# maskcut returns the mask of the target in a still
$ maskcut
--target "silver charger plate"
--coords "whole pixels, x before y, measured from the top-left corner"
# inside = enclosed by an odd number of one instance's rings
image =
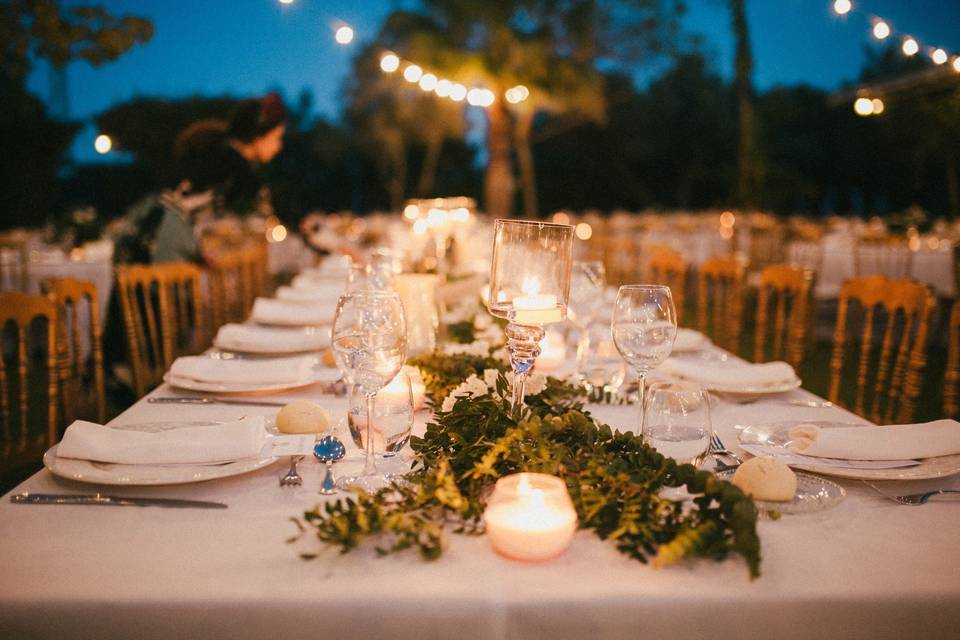
[[[797,487],[793,500],[786,502],[765,501],[754,499],[755,504],[760,511],[774,511],[784,514],[798,514],[818,511],[836,506],[846,495],[845,490],[838,484],[824,478],[803,473],[796,473]],[[715,473],[719,478],[731,481],[736,470],[727,470]]]

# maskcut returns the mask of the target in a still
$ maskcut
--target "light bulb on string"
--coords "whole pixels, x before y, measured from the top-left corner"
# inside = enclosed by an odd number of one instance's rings
[[[937,65],[941,65],[947,62],[948,56],[944,49],[938,48],[932,51],[931,56],[932,61]]]
[[[836,14],[841,16],[845,15],[851,11],[852,5],[851,0],[835,0],[833,4],[833,9]]]
[[[919,45],[917,41],[913,38],[908,36],[903,40],[902,47],[902,52],[907,56],[912,56],[919,52]]]
[[[464,100],[467,96],[468,92],[466,88],[463,84],[455,83],[451,86],[449,95],[450,99],[456,102],[460,102]]]
[[[493,104],[495,97],[492,91],[480,88],[476,88],[469,90],[466,97],[469,104],[473,106],[487,107]]]
[[[96,152],[102,155],[109,153],[113,147],[113,143],[111,137],[105,134],[99,134],[94,141],[94,147]]]
[[[518,104],[526,100],[530,94],[529,89],[523,85],[517,85],[505,91],[505,97],[508,102],[512,104]]]
[[[855,100],[854,105],[854,110],[857,115],[864,116],[868,116],[874,114],[874,105],[872,100],[868,98],[862,97]]]
[[[417,83],[423,75],[423,72],[422,68],[415,64],[411,64],[404,69],[403,75],[405,80],[412,83]]]
[[[875,98],[871,100],[872,110],[872,115],[878,115],[882,114],[885,109],[885,105],[883,101],[879,98]]]
[[[380,67],[384,72],[391,73],[395,71],[399,68],[400,60],[398,56],[391,52],[387,52],[381,58],[380,63]]]
[[[419,85],[422,90],[426,92],[433,91],[436,87],[438,83],[437,76],[431,73],[427,73],[422,75],[419,81]]]
[[[960,73],[960,56],[959,56],[954,59],[954,60],[952,64],[953,67],[956,72]]]
[[[451,95],[451,91],[453,87],[453,83],[446,79],[440,79],[437,83],[434,91],[438,97],[448,97]]]
[[[335,39],[338,44],[345,45],[350,43],[353,41],[355,34],[353,29],[347,25],[343,25],[335,30]]]
[[[872,32],[875,38],[882,40],[886,38],[890,35],[891,31],[890,27],[885,21],[881,20],[877,20],[873,26]]]

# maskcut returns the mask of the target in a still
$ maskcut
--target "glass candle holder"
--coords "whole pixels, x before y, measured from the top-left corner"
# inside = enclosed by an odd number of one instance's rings
[[[538,473],[518,473],[498,479],[483,515],[487,535],[494,549],[503,556],[517,560],[532,561],[543,561],[559,556],[567,549],[577,528],[577,515],[564,483],[559,477]]]
[[[540,352],[539,344],[545,335],[543,325],[562,321],[566,316],[569,300],[574,234],[574,226],[531,221],[497,220],[495,224],[488,305],[490,314],[509,320],[506,332],[514,379],[512,405],[515,416],[519,417],[523,404],[525,379]]]
[[[439,321],[435,294],[438,277],[431,274],[401,274],[395,276],[392,283],[393,289],[399,294],[404,310],[404,314],[407,330],[407,343],[408,357],[433,352],[436,346]]]

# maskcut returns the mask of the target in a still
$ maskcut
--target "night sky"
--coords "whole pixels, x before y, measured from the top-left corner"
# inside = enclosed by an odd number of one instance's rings
[[[172,96],[229,94],[242,96],[278,89],[292,99],[305,87],[313,91],[317,113],[334,120],[339,117],[341,86],[359,42],[374,36],[384,17],[396,6],[412,3],[395,0],[296,0],[289,6],[274,0],[142,0],[136,1],[102,0],[113,13],[142,15],[154,21],[155,38],[114,62],[96,69],[79,62],[69,67],[69,106],[72,119],[87,119],[111,105],[137,95]],[[854,0],[854,11],[842,18],[833,14],[830,0],[747,0],[748,14],[755,59],[755,84],[761,91],[777,85],[805,83],[830,90],[856,78],[862,63],[864,45],[871,42],[869,15],[880,15],[890,22],[895,31],[914,35],[924,45],[941,46],[953,53],[960,53],[960,0]],[[689,10],[683,24],[689,33],[701,34],[715,70],[731,76],[733,44],[725,0],[688,0]],[[47,68],[40,63],[30,78],[30,89],[45,99],[48,93]],[[342,20],[357,31],[357,39],[349,47],[335,44],[332,33]],[[87,159],[94,131],[89,130],[77,138],[78,155]],[[640,83],[655,73],[648,68],[633,72]],[[69,0],[82,5],[86,0]]]

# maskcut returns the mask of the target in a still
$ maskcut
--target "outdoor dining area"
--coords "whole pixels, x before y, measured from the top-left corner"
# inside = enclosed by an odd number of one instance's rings
[[[329,2],[256,0],[180,10],[160,5],[42,1],[0,6],[0,30],[9,35],[0,84],[13,98],[0,126],[0,352],[0,638],[677,638],[954,638],[960,633],[960,176],[957,160],[960,41],[946,28],[960,17],[948,2],[891,7],[871,0],[823,0],[820,9],[748,0],[672,2]]]

